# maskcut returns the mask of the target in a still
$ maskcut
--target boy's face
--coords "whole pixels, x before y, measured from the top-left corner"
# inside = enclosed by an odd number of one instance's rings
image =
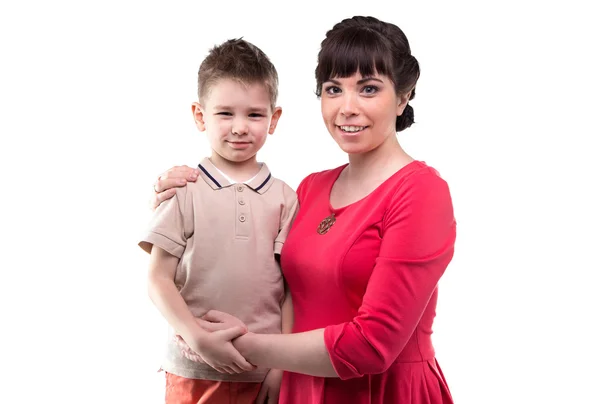
[[[250,160],[256,160],[256,154],[265,143],[267,135],[274,132],[282,109],[278,107],[272,110],[269,93],[266,86],[258,83],[252,84],[243,84],[237,81],[229,79],[221,79],[212,85],[202,104],[196,103],[192,104],[192,110],[197,127],[201,132],[206,130],[212,150],[222,158],[231,162],[240,163]]]

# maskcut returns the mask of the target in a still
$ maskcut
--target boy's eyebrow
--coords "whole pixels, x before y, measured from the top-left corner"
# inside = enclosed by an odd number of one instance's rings
[[[357,84],[364,84],[365,82],[372,81],[377,81],[381,83],[383,83],[384,82],[380,79],[372,76],[368,76],[358,80]],[[338,81],[334,79],[330,78],[331,79],[326,80],[326,82],[330,82],[337,85],[341,85],[342,84]]]
[[[248,111],[253,112],[260,112],[266,114],[268,110],[268,108],[262,107],[250,107],[249,106]],[[234,108],[232,106],[222,105],[217,105],[213,108],[219,110],[230,110]]]
[[[249,111],[254,112],[259,112],[265,114],[267,113],[268,109],[263,107],[251,107],[250,106]]]

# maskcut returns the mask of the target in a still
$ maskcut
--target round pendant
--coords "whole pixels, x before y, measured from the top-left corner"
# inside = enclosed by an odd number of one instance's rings
[[[334,225],[336,221],[335,215],[333,212],[332,214],[321,221],[317,229],[318,234],[322,235],[328,232],[330,228]]]

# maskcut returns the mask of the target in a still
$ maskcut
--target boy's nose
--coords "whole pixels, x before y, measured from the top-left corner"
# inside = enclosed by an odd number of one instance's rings
[[[236,120],[233,125],[232,128],[232,133],[239,136],[248,134],[248,126],[245,120]]]

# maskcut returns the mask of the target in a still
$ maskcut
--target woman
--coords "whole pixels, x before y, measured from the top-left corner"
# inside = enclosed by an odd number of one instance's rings
[[[349,163],[340,167],[309,175],[298,187],[300,209],[281,254],[282,269],[291,292],[294,309],[294,334],[278,335],[247,334],[235,340],[235,346],[248,361],[258,366],[285,370],[281,388],[280,403],[451,403],[452,399],[434,354],[431,336],[437,298],[437,284],[453,256],[456,227],[450,194],[446,183],[434,169],[408,155],[399,144],[396,134],[413,124],[413,109],[407,104],[414,96],[420,67],[412,55],[407,38],[397,26],[369,17],[355,17],[336,24],[327,34],[321,45],[316,72],[317,94],[321,99],[322,115],[328,130],[341,149],[349,155]],[[192,174],[192,168],[179,167],[162,175],[155,185],[157,204],[171,195],[167,190]],[[221,319],[219,312],[210,314],[212,318]]]

